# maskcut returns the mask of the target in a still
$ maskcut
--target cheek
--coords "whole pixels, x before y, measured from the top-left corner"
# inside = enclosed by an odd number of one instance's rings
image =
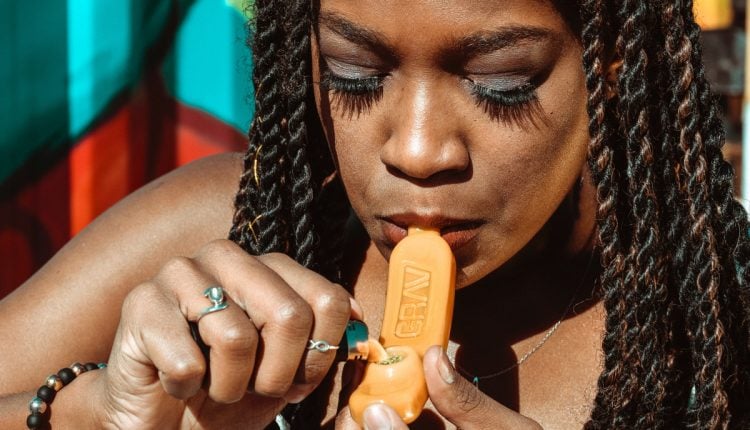
[[[586,107],[587,95],[583,74],[579,64],[571,62],[570,67],[560,67],[562,71],[549,79],[555,84],[538,89],[543,117],[535,126],[517,127],[500,127],[486,133],[494,133],[499,144],[491,145],[495,154],[482,157],[490,161],[487,170],[502,173],[511,183],[503,181],[487,181],[498,186],[494,191],[505,195],[519,207],[532,207],[549,216],[565,196],[582,173],[585,166],[588,142],[588,116]],[[510,184],[514,185],[508,189],[503,189]]]
[[[373,162],[373,146],[367,143],[375,142],[373,129],[367,125],[373,122],[367,120],[367,115],[356,116],[341,115],[332,104],[332,98],[329,92],[321,89],[320,85],[313,85],[313,92],[316,108],[328,146],[337,168],[348,192],[360,188],[362,182],[367,182],[368,170],[375,166]],[[312,82],[320,82],[321,72],[317,43],[314,36],[311,45],[312,59]],[[350,196],[350,200],[356,196]]]
[[[357,121],[341,121],[337,119],[334,123],[333,132],[336,136],[337,157],[339,173],[355,212],[362,215],[371,204],[370,199],[379,200],[379,191],[387,181],[385,166],[380,162],[378,148],[381,140],[371,128],[364,127]],[[384,183],[376,183],[381,180]]]
[[[566,100],[566,103],[549,103],[544,106],[548,121],[542,126],[525,130],[518,128],[498,128],[484,131],[486,137],[494,134],[495,138],[484,147],[490,148],[483,154],[477,154],[476,176],[481,177],[487,188],[482,193],[483,202],[493,215],[495,226],[489,230],[485,243],[496,250],[495,255],[485,254],[487,268],[483,272],[506,261],[526,245],[544,226],[569,193],[585,170],[588,141],[588,118],[586,110],[586,94],[583,88],[572,85],[573,90],[556,96],[554,100]]]

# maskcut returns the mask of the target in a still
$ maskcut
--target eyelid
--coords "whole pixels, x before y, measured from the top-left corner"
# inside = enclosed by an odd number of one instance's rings
[[[370,67],[352,64],[330,57],[324,56],[323,58],[329,71],[334,75],[346,79],[360,79],[384,75],[378,69]]]
[[[474,74],[464,77],[473,84],[488,88],[497,91],[510,91],[531,85],[533,85],[532,78],[528,76],[510,75],[486,74]]]

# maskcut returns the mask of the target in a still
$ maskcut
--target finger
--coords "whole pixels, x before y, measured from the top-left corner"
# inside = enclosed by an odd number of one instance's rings
[[[260,339],[257,350],[254,374],[250,383],[251,390],[270,397],[282,397],[287,393],[292,384],[294,376],[300,363],[312,330],[313,320],[313,311],[307,302],[296,292],[275,272],[231,242],[227,241],[216,241],[202,250],[195,260],[206,273],[218,281],[239,306],[243,308],[259,331]]]
[[[430,400],[441,415],[460,428],[468,430],[489,429],[541,429],[540,425],[534,421],[504,406],[483,393],[475,386],[456,372],[441,347],[433,345],[425,354],[423,361],[426,381]]]
[[[177,288],[178,300],[187,307],[187,319],[193,321],[198,320],[197,324],[202,342],[210,348],[209,357],[210,378],[208,386],[208,395],[211,400],[221,403],[232,403],[240,400],[244,395],[253,372],[259,335],[255,326],[242,309],[225,293],[226,309],[201,315],[205,310],[214,304],[201,295],[201,289]],[[207,285],[210,281],[206,280],[202,285]]]
[[[257,259],[280,275],[311,307],[314,315],[311,339],[325,343],[319,343],[320,349],[308,349],[305,354],[304,359],[295,379],[295,386],[285,398],[292,403],[298,402],[308,394],[323,380],[334,361],[336,354],[335,349],[325,350],[325,344],[329,345],[333,348],[337,348],[344,333],[347,323],[352,315],[352,297],[339,285],[332,283],[320,275],[297,264],[289,257],[283,254],[266,254]]]
[[[363,416],[364,426],[365,430],[405,430],[409,428],[406,425],[395,410],[384,404],[374,404],[367,407],[364,411]]]
[[[121,323],[110,361],[110,368],[114,377],[123,376],[123,383],[137,384],[137,390],[149,386],[158,378],[165,392],[178,399],[186,399],[196,394],[201,386],[206,364],[200,350],[190,335],[186,320],[174,298],[164,294],[155,284],[144,284],[132,290],[123,302]]]
[[[211,376],[208,391],[209,397],[216,402],[227,403],[238,401],[245,393],[253,371],[255,354],[258,341],[258,334],[255,326],[245,313],[232,299],[228,292],[224,292],[225,309],[206,314],[202,313],[213,306],[213,301],[205,296],[208,287],[217,286],[216,281],[201,270],[199,265],[187,258],[174,258],[160,272],[156,278],[168,294],[172,294],[184,316],[182,320],[197,321],[198,329],[202,342],[210,348],[210,356],[209,363]]]
[[[211,314],[201,319],[199,327],[202,336],[207,345],[211,348],[209,365],[210,369],[209,398],[220,403],[232,403],[240,400],[245,394],[254,370],[259,335],[255,327],[245,314],[238,306],[230,304],[230,308],[226,309],[226,314],[221,316],[228,321],[222,321]]]

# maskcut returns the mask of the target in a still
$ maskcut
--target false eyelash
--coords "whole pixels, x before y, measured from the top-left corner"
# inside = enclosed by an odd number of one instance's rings
[[[373,104],[377,102],[382,98],[383,92],[383,82],[384,76],[374,76],[363,78],[345,78],[334,74],[329,70],[324,70],[322,73],[321,87],[332,92],[332,103],[336,105],[336,108],[348,113],[350,120],[354,115],[358,116],[365,111],[369,112]]]
[[[542,116],[541,107],[536,92],[536,85],[532,83],[527,83],[518,87],[508,90],[496,90],[471,82],[472,93],[476,99],[477,106],[481,107],[489,117],[496,121],[500,121],[507,125],[517,124],[524,128],[530,124],[537,128],[537,120]]]
[[[541,108],[536,92],[536,84],[528,83],[512,89],[499,91],[475,83],[470,80],[471,84],[471,91],[476,100],[477,106],[481,107],[490,118],[496,121],[501,121],[507,125],[518,124],[525,128],[528,124],[537,127],[537,119],[541,117]],[[333,93],[332,102],[339,109],[349,114],[349,119],[371,109],[373,104],[379,101],[383,94],[383,81],[386,76],[373,76],[362,78],[345,78],[334,74],[326,68],[322,73],[321,87]]]

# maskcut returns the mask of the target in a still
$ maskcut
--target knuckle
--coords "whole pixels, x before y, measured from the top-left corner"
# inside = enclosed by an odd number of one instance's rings
[[[164,376],[168,381],[179,384],[183,384],[189,382],[202,378],[205,372],[205,365],[200,360],[189,358],[183,358],[172,361],[168,368],[162,369]]]
[[[247,328],[238,323],[234,324],[231,324],[223,328],[218,341],[222,348],[240,355],[248,355],[253,351],[258,339],[257,335],[254,331]]]
[[[322,314],[347,319],[351,313],[351,304],[348,294],[338,288],[327,288],[325,292],[317,296],[313,304],[316,314]]]
[[[273,312],[272,319],[273,323],[283,327],[294,332],[301,331],[307,333],[312,325],[313,319],[313,315],[312,308],[301,298],[297,300],[289,300],[281,305]]]

